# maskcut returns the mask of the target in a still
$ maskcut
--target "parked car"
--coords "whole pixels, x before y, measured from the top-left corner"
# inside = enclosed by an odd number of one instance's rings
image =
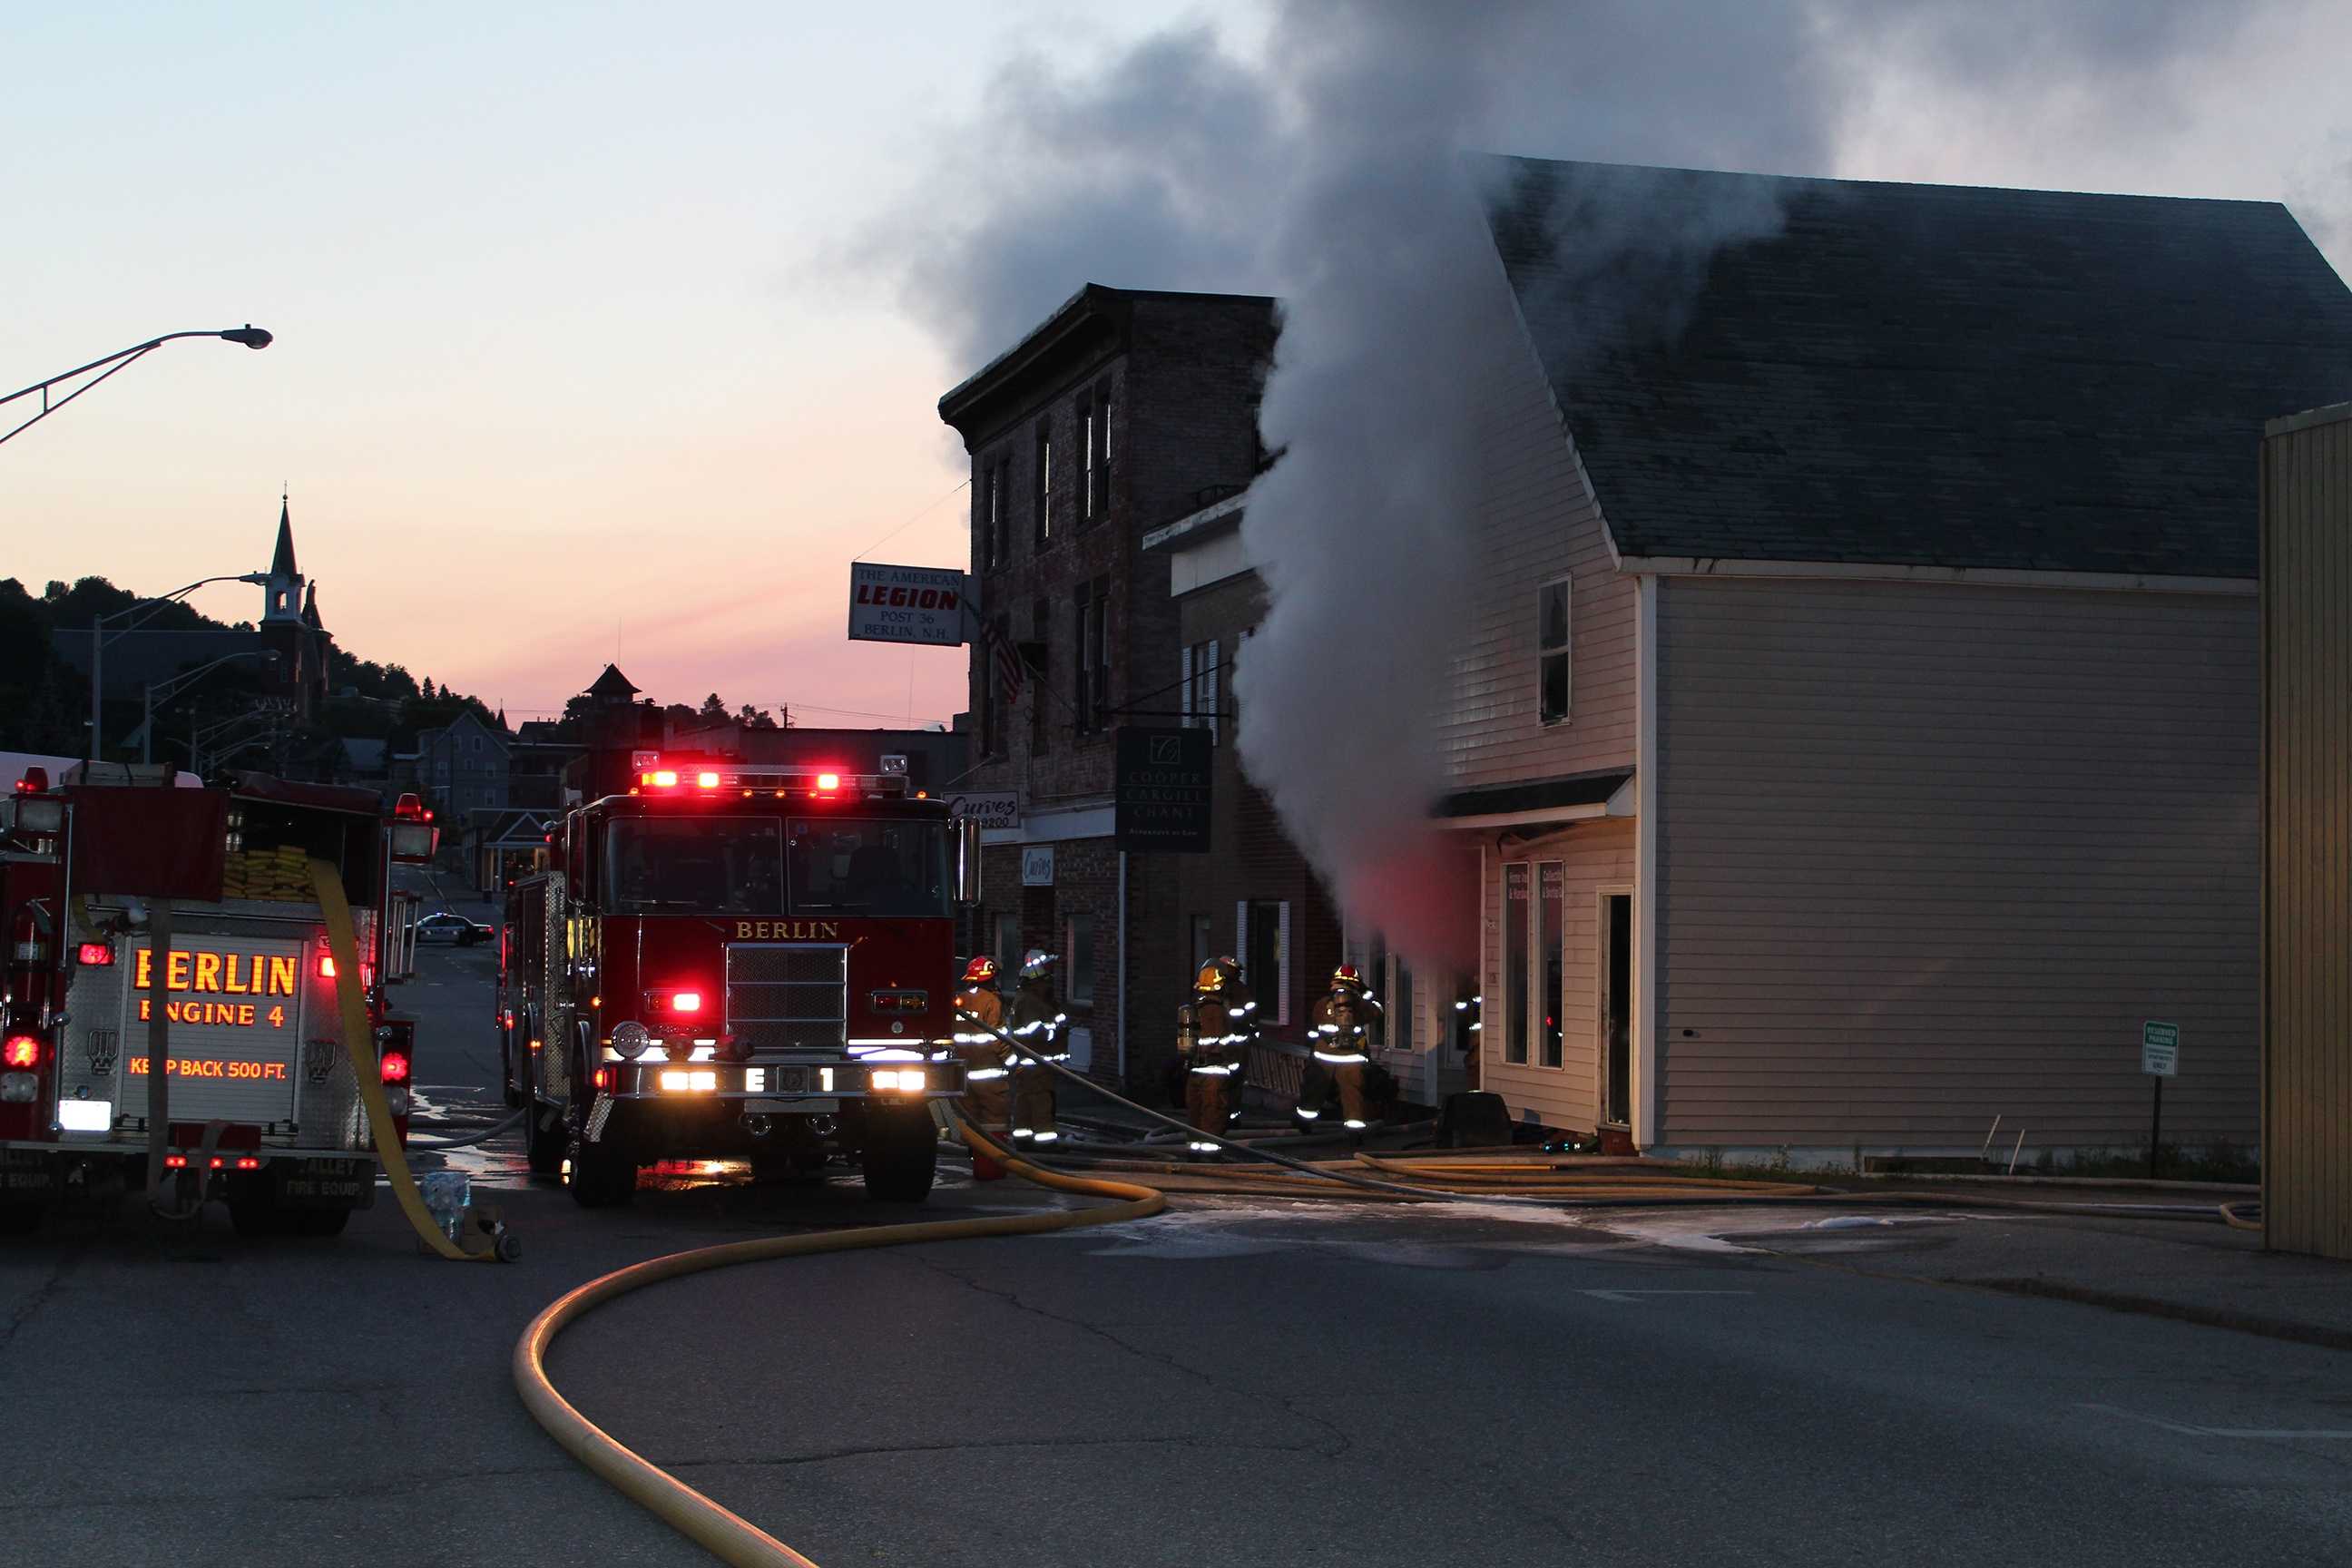
[[[416,925],[416,940],[420,942],[446,942],[460,946],[471,945],[490,939],[494,933],[491,927],[449,911],[438,911],[420,918]]]

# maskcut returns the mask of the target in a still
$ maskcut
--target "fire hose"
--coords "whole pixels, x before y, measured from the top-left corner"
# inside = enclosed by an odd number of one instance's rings
[[[1053,1190],[1111,1198],[1111,1203],[1087,1208],[908,1224],[750,1240],[668,1255],[616,1270],[572,1289],[544,1309],[525,1330],[512,1354],[512,1374],[525,1407],[551,1437],[599,1478],[734,1568],[818,1568],[810,1559],[644,1458],[593,1423],[556,1390],[544,1369],[546,1353],[562,1330],[585,1313],[626,1293],[669,1279],[721,1268],[791,1257],[1003,1236],[1032,1235],[1118,1223],[1157,1214],[1166,1205],[1163,1194],[1142,1184],[1065,1174],[1031,1164],[999,1148],[949,1110],[948,1118],[969,1144],[990,1153],[1024,1178]]]
[[[450,1238],[425,1204],[408,1163],[381,1081],[380,1061],[359,981],[362,973],[352,914],[338,869],[329,862],[312,858],[309,867],[327,929],[330,951],[339,978],[336,990],[346,1053],[353,1070],[376,1150],[394,1195],[421,1242],[436,1254],[454,1261],[513,1261],[520,1254],[519,1242],[489,1210],[469,1208],[461,1234],[467,1246]]]

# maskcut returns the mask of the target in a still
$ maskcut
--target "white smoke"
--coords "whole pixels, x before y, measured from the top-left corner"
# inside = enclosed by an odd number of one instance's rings
[[[873,237],[867,255],[917,258],[897,269],[911,304],[971,369],[1003,350],[1086,280],[1128,287],[1271,292],[1284,300],[1283,330],[1261,411],[1265,444],[1281,458],[1251,490],[1244,530],[1269,591],[1269,611],[1234,672],[1243,761],[1349,913],[1414,955],[1457,958],[1474,939],[1461,874],[1426,817],[1447,777],[1433,721],[1448,703],[1473,563],[1466,528],[1480,482],[1475,390],[1509,307],[1476,205],[1486,198],[1469,149],[1602,162],[1808,174],[1832,174],[1840,125],[1871,94],[1881,58],[1923,72],[1946,60],[1991,103],[2005,92],[2141,94],[2202,30],[2227,25],[2194,0],[2108,0],[2055,10],[2024,0],[1486,0],[1464,6],[1410,0],[1289,0],[1276,6],[1260,55],[1244,59],[1202,27],[1157,36],[1081,79],[1025,58],[1008,66],[987,98],[994,112],[942,142],[941,175]],[[1573,298],[1544,302],[1576,321],[1670,333],[1717,246],[1772,232],[1778,212],[1748,197],[1728,209],[1666,190],[1630,226],[1596,221],[1628,205],[1587,184],[1552,209],[1552,233]]]

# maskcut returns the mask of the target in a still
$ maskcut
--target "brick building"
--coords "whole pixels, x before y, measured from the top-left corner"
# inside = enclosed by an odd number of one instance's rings
[[[1190,949],[1173,857],[1121,855],[1113,840],[1113,733],[1122,722],[1169,723],[1180,683],[1177,616],[1161,567],[1142,558],[1143,532],[1246,484],[1257,467],[1256,400],[1276,337],[1274,302],[1265,297],[1134,291],[1088,285],[1016,344],[940,399],[940,416],[962,437],[971,458],[971,572],[987,624],[1019,652],[1027,674],[1013,701],[984,645],[976,643],[971,677],[973,766],[962,788],[1019,794],[1020,826],[989,833],[980,941],[1005,963],[1031,945],[1062,952],[1075,1058],[1089,1070],[1145,1082],[1173,1043],[1160,1037],[1189,981]]]

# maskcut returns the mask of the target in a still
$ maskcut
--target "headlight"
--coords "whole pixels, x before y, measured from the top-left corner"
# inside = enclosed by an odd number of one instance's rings
[[[614,1026],[611,1037],[612,1047],[625,1059],[634,1060],[643,1054],[650,1042],[649,1030],[641,1023],[633,1020],[624,1022]]]
[[[871,1087],[877,1090],[892,1090],[903,1092],[920,1092],[926,1087],[927,1076],[922,1068],[883,1068],[873,1070],[870,1079]]]

